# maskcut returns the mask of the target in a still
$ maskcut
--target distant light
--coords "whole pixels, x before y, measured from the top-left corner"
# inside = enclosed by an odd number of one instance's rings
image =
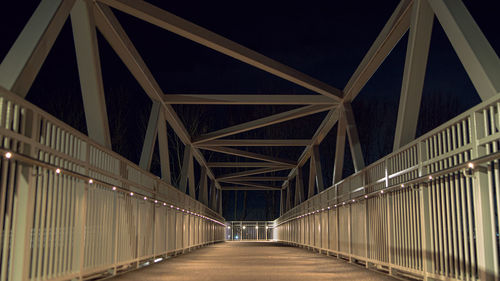
[[[268,227],[268,226],[266,226],[265,228],[267,231]]]
[[[469,168],[473,169],[474,168],[474,164],[473,163],[469,163],[468,166]]]
[[[236,234],[235,239],[239,239],[239,236],[237,235]]]
[[[170,208],[173,208],[173,205],[170,205]]]
[[[353,199],[352,202],[355,202],[355,199]]]
[[[168,205],[164,202],[163,205],[164,206]]]
[[[58,174],[60,174],[61,170],[59,168],[54,171]]]
[[[327,209],[329,210],[331,208],[330,205]]]
[[[381,194],[385,193],[384,192],[384,190],[381,190]]]
[[[147,200],[147,197],[146,196],[142,199]]]
[[[256,229],[258,229],[258,226],[255,226]]]
[[[429,177],[429,180],[432,180],[433,178],[431,174]]]
[[[178,207],[175,209],[179,210],[181,208]]]
[[[401,184],[401,187],[404,188],[404,184]]]
[[[132,196],[135,194],[132,192],[129,193],[131,197]]]
[[[12,153],[11,152],[7,152],[6,154],[5,152],[5,156],[8,160],[9,159],[12,157]]]
[[[114,187],[113,185],[112,190],[115,191],[116,189],[115,185]]]
[[[243,226],[243,229],[246,229],[246,226]]]
[[[345,205],[345,202],[343,202],[343,205]]]
[[[368,198],[368,195],[365,195],[364,197],[365,199]]]
[[[156,200],[153,202],[158,203],[158,201]]]
[[[93,182],[92,178],[91,180],[90,178],[88,182],[90,183],[88,184],[90,184],[94,183]]]
[[[229,227],[228,225],[228,229],[231,229],[230,225]]]

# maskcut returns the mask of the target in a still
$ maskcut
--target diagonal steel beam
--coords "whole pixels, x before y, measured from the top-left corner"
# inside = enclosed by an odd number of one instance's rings
[[[289,167],[289,165],[285,165],[268,162],[208,162],[207,164],[209,168],[216,167],[225,168],[246,167]]]
[[[231,148],[225,147],[198,147],[201,149],[208,150],[221,153],[232,155],[249,158],[252,159],[265,161],[280,164],[285,166],[292,167],[296,164],[294,161],[290,160],[273,157],[250,152]]]
[[[306,146],[310,144],[312,140],[306,139],[247,139],[217,139],[215,140],[208,141],[201,144],[205,147],[210,146],[270,146]]]
[[[24,98],[27,94],[50,50],[65,23],[74,4],[75,0],[42,0],[27,23],[0,65],[0,84],[6,89]]]
[[[260,176],[256,177],[254,176],[252,177],[244,177],[234,178],[234,181],[270,181],[268,182],[277,181],[284,181],[288,179],[287,177],[266,176]]]
[[[412,5],[413,1],[409,0],[402,0],[398,5],[395,10],[378,36],[346,85],[344,89],[345,95],[343,101],[346,102],[351,102],[359,93],[365,85],[406,32],[410,25]]]
[[[232,184],[245,186],[252,187],[263,188],[276,189],[280,189],[280,187],[278,186],[271,186],[256,184],[257,183],[242,182],[235,180],[221,180],[221,182]]]
[[[279,168],[266,168],[254,169],[246,171],[228,174],[223,175],[217,178],[217,180],[231,179],[246,176],[254,175],[259,174],[263,174],[278,171],[291,169],[289,168],[281,167]]]
[[[272,188],[265,188],[251,187],[233,186],[223,186],[222,185],[221,190],[226,191],[234,190],[245,191],[279,191],[282,189]]]
[[[119,10],[174,33],[224,54],[299,85],[337,101],[341,101],[342,93],[340,90],[287,66],[243,46],[235,42],[221,36],[172,14],[144,1],[136,0],[99,0],[99,1]]]
[[[240,124],[209,133],[199,137],[192,142],[196,145],[212,140],[244,132],[263,127],[283,122],[290,120],[299,118],[317,113],[328,110],[336,106],[337,105],[310,105],[288,111],[269,116],[248,122]]]
[[[295,95],[279,94],[268,94],[264,95],[254,94],[166,94],[163,101],[167,104],[193,104],[216,105],[294,105],[333,104],[339,103],[327,97],[320,95],[315,95],[299,94]]]
[[[95,19],[96,25],[105,38],[141,86],[146,93],[153,101],[157,101],[161,103],[163,107],[163,113],[164,117],[182,142],[186,145],[191,145],[191,138],[179,117],[171,105],[164,104],[163,99],[164,94],[147,66],[131,41],[114,15],[110,8],[105,5],[99,3],[95,3]],[[198,148],[193,148],[193,154],[201,166],[207,167],[206,161]],[[211,170],[207,168],[207,173],[210,178],[215,180],[215,176]],[[215,182],[216,187],[220,187],[219,183]]]

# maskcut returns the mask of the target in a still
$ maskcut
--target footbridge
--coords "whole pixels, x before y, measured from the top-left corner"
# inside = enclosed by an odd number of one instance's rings
[[[500,59],[472,16],[461,0],[401,0],[343,89],[338,89],[171,13],[162,8],[141,0],[41,0],[0,65],[0,280],[333,280],[391,280],[400,279],[449,280],[500,280],[500,165]],[[165,94],[116,15],[132,16],[302,87],[312,94]],[[417,127],[433,23],[442,27],[480,99],[479,103],[437,127],[417,136]],[[355,108],[351,104],[404,35],[408,38],[394,135],[379,136],[379,143],[393,142],[392,152],[366,166],[356,120],[370,115],[354,115]],[[113,144],[104,89],[97,35],[104,38],[138,83],[151,103],[139,161],[132,161],[117,153]],[[70,20],[73,34],[86,130],[76,129],[27,99],[28,93],[63,26]],[[290,110],[222,128],[216,126],[195,134],[176,111],[179,105],[223,105],[228,115],[237,114],[236,105],[269,106],[295,106]],[[232,205],[228,193],[241,190],[251,192],[267,191],[279,200],[279,216],[265,221],[225,221],[230,214],[223,206]],[[295,139],[291,130],[281,139],[259,133],[253,138],[239,137],[244,133],[277,124],[293,122],[318,113],[324,116],[310,139]],[[257,153],[254,147],[269,148],[303,147],[297,159],[282,159],[288,152],[276,154]],[[333,144],[325,148],[324,141],[331,132],[335,134]],[[346,176],[345,159],[352,163],[354,172]],[[327,171],[324,160],[333,159],[332,169]],[[176,169],[174,154],[181,155],[181,161]],[[158,158],[158,169],[154,171],[151,164]],[[333,175],[328,183],[325,174]]]

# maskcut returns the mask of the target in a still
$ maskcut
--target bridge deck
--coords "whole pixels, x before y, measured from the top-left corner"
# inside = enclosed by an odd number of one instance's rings
[[[171,280],[199,281],[206,280],[215,280],[219,281],[226,280],[237,281],[250,280],[285,280],[289,281],[298,280],[397,280],[388,276],[362,268],[337,259],[295,247],[288,247],[272,242],[226,242],[200,249],[193,252],[170,259],[164,262],[116,277],[110,280],[139,280],[148,281]]]

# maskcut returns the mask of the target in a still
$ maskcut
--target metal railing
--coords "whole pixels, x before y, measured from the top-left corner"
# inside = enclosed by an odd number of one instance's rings
[[[226,221],[226,241],[234,241],[257,240],[273,240],[274,238],[273,234],[274,226],[274,222],[270,221]]]
[[[500,219],[500,172],[499,168],[500,120],[500,95],[497,95],[442,125],[400,149],[293,208],[276,220],[277,240],[311,248],[393,273],[428,278],[462,280],[499,278],[498,238]]]
[[[0,255],[1,259],[0,280],[56,280],[85,279],[108,276],[127,270],[154,263],[165,258],[206,244],[224,240],[224,219],[214,211],[117,154],[97,144],[84,135],[33,105],[5,90],[0,88],[0,227]]]

